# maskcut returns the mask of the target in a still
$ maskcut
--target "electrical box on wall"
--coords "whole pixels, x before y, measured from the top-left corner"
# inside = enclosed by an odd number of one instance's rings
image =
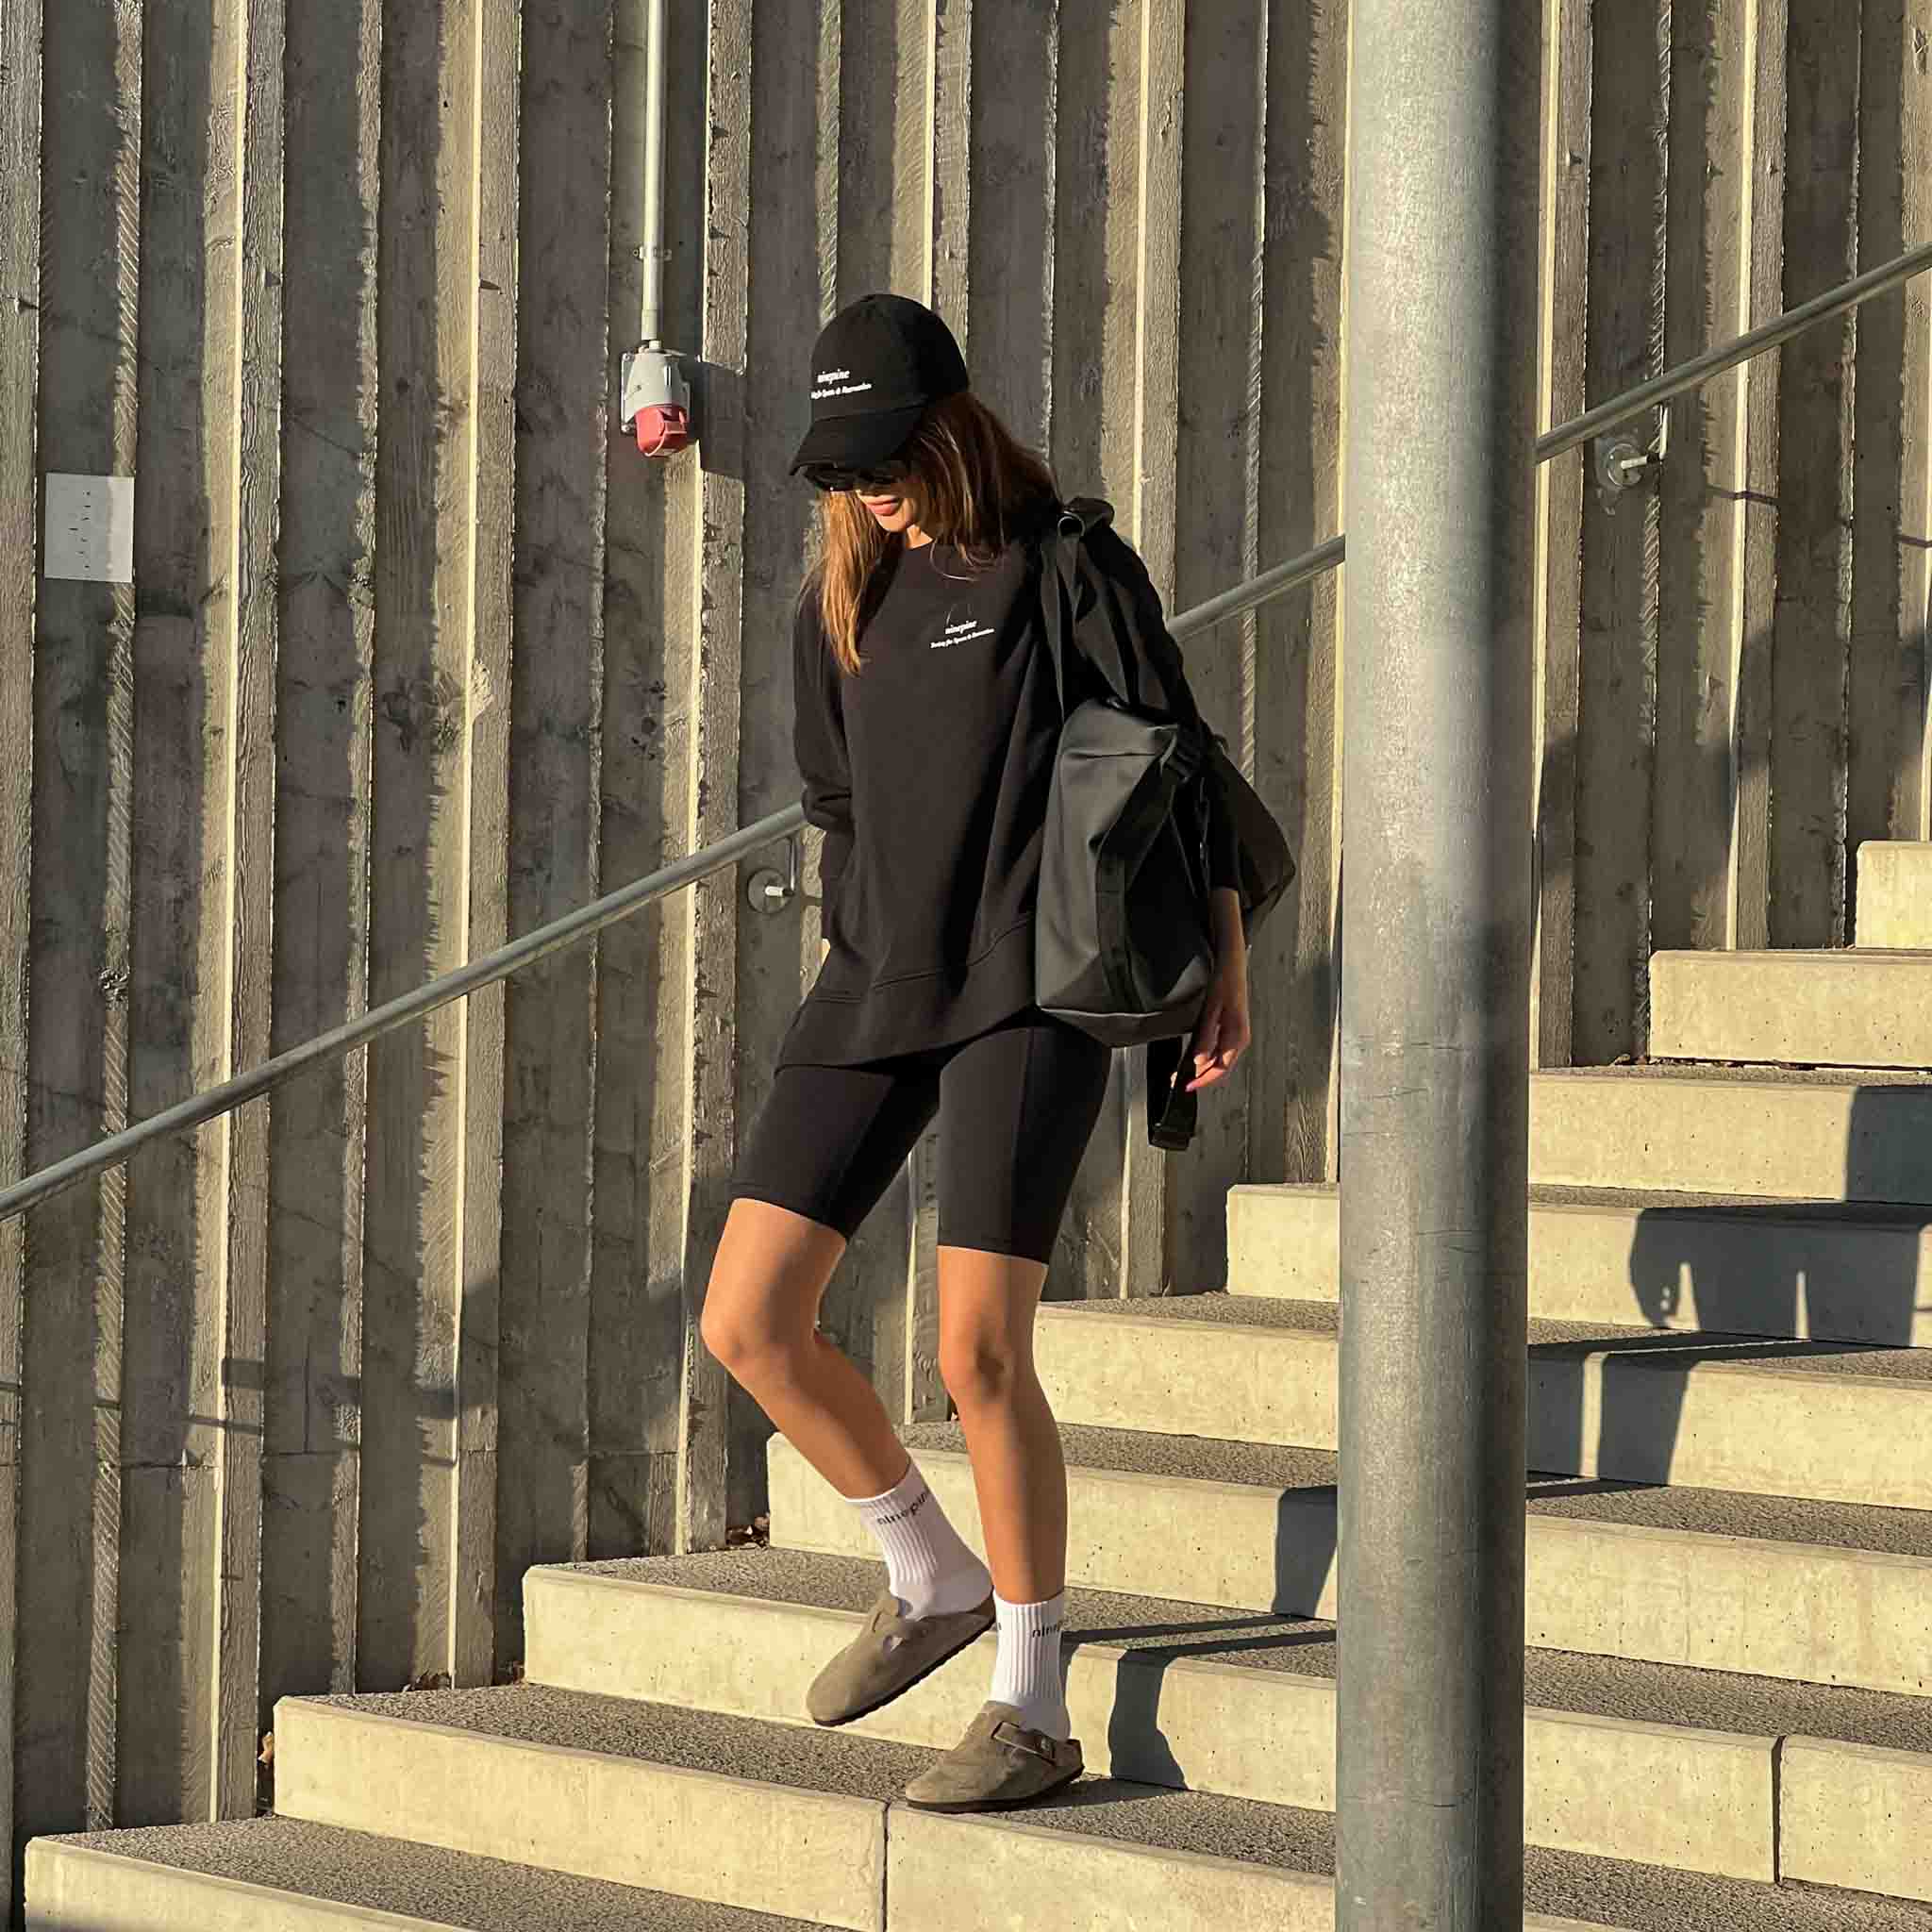
[[[627,353],[623,363],[623,426],[634,430],[641,452],[649,457],[666,457],[688,446],[693,440],[691,418],[691,391],[675,352],[641,346]]]
[[[131,585],[135,580],[133,547],[135,481],[132,476],[79,475],[49,472],[44,478],[45,525],[42,573],[49,579]]]

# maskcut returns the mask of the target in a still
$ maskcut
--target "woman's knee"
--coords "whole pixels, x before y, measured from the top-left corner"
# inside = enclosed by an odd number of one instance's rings
[[[714,1312],[708,1304],[699,1328],[706,1347],[734,1379],[750,1391],[798,1380],[818,1342],[813,1325],[776,1316],[769,1309],[724,1309]]]
[[[719,1302],[714,1285],[700,1320],[700,1336],[708,1351],[741,1382],[773,1351],[775,1339],[749,1309]]]
[[[999,1330],[969,1329],[941,1338],[940,1373],[948,1391],[962,1409],[998,1406],[1011,1401],[1016,1391],[1030,1379],[1032,1372],[1027,1354],[1017,1339]]]
[[[841,1241],[826,1229],[802,1240],[772,1238],[791,1233],[788,1228],[755,1224],[770,1219],[757,1215],[740,1216],[737,1204],[713,1266],[698,1326],[706,1348],[737,1378],[742,1381],[787,1371],[812,1347],[818,1302]]]
[[[741,1269],[714,1269],[700,1319],[700,1335],[708,1352],[736,1375],[784,1363],[808,1344],[813,1326],[813,1313],[792,1307],[779,1281]]]

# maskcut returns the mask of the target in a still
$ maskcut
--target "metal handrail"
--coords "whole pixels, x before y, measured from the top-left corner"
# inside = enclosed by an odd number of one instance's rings
[[[1717,348],[1711,349],[1546,433],[1536,442],[1536,459],[1541,463],[1710,379],[1829,319],[1932,269],[1932,244],[1926,244],[1867,272]]]
[[[265,1094],[285,1081],[504,978],[629,916],[661,896],[724,870],[753,850],[796,832],[805,823],[801,808],[793,804],[361,1016],[0,1190],[0,1224],[130,1157],[150,1141],[197,1126]],[[1932,243],[1855,277],[1775,320],[1649,380],[1541,436],[1534,448],[1540,464],[1932,268]],[[1171,619],[1168,629],[1178,640],[1252,608],[1344,562],[1345,537],[1339,536]]]
[[[486,987],[632,914],[658,898],[732,864],[741,857],[789,833],[803,823],[802,810],[795,805],[745,826],[698,852],[659,870],[304,1043],[52,1164],[0,1192],[0,1223],[39,1205],[54,1194],[129,1158],[149,1141],[198,1126],[259,1096],[301,1074]]]
[[[744,826],[708,847],[662,868],[257,1066],[75,1153],[0,1191],[0,1223],[25,1212],[63,1191],[127,1159],[148,1141],[198,1126],[263,1095],[294,1076],[341,1056],[616,924],[669,893],[728,868],[746,854],[796,832],[806,822],[796,803]],[[1341,562],[1342,541],[1337,538],[1172,619],[1169,629],[1176,638],[1185,637],[1285,592]]]
[[[1301,557],[1273,568],[1171,619],[1168,626],[1172,636],[1179,640],[1250,609],[1340,565],[1345,560],[1345,538],[1340,534]]]

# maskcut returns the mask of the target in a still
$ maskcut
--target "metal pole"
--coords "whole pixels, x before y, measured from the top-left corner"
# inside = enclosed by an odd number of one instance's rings
[[[1337,1932],[1486,1932],[1521,1923],[1526,1234],[1536,192],[1539,10],[1519,0],[1356,0],[1349,176],[1347,565],[1343,722],[1341,1446]]]
[[[646,88],[641,260],[641,339],[645,347],[661,348],[663,266],[663,170],[666,74],[665,48],[666,0],[650,0],[647,8]]]

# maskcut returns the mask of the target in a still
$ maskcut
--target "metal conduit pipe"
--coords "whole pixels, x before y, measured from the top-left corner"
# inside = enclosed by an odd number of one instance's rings
[[[664,47],[666,25],[666,0],[650,0],[647,8],[646,103],[641,219],[641,324],[643,347],[651,350],[662,348],[663,230],[664,213],[663,174],[666,73]]]
[[[625,356],[622,373],[623,397],[621,419],[645,456],[663,459],[689,446],[692,439],[691,389],[676,355],[663,345],[663,316],[665,195],[664,166],[667,75],[666,0],[648,0],[645,14],[647,38],[641,221],[641,344]]]

